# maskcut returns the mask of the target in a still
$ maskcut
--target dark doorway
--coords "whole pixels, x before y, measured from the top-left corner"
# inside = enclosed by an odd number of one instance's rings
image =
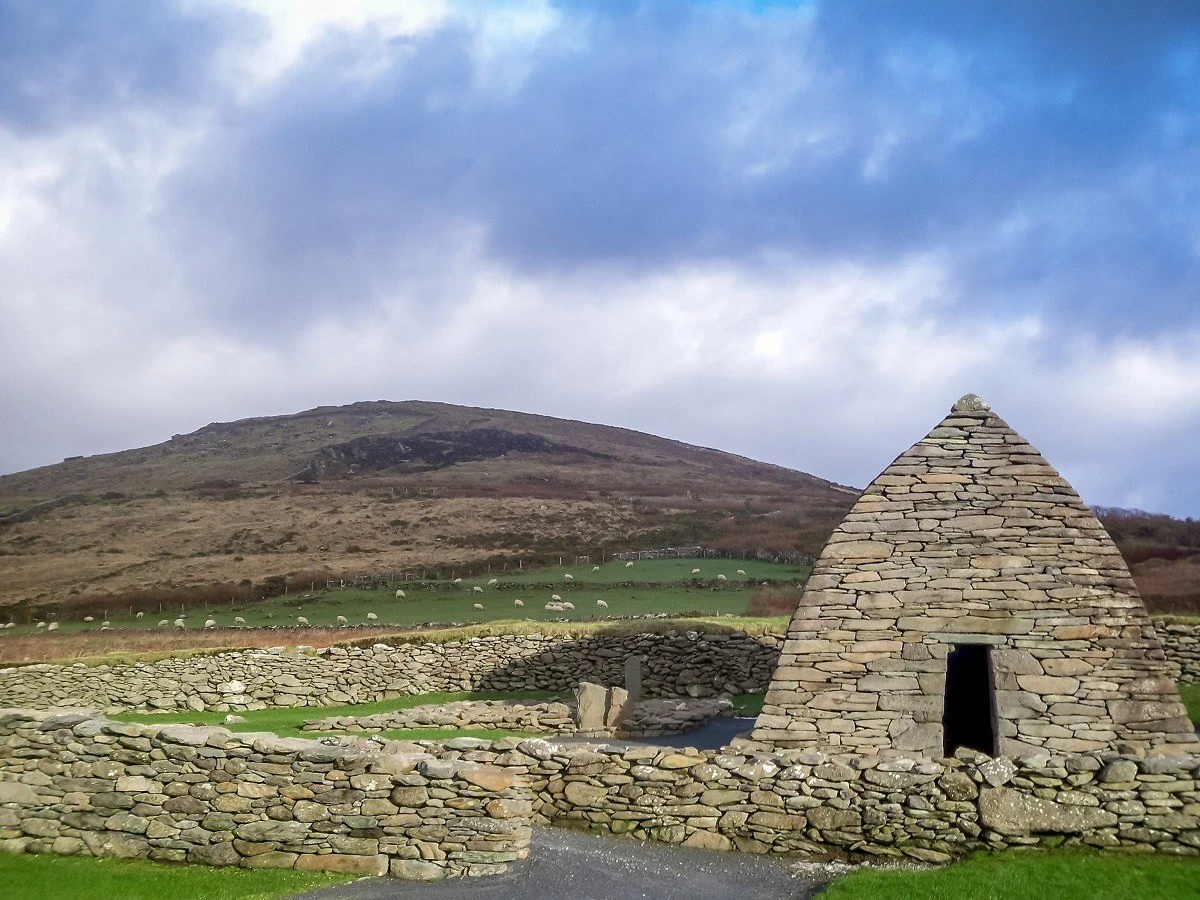
[[[964,644],[954,646],[948,656],[943,718],[944,752],[949,757],[958,747],[968,747],[993,756],[996,752],[994,726],[993,695],[989,649],[987,645]]]

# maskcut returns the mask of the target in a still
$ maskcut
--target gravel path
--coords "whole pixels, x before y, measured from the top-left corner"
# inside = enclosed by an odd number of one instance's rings
[[[795,877],[784,864],[764,857],[745,854],[712,852],[644,843],[628,838],[589,835],[565,829],[535,827],[530,860],[516,865],[509,874],[473,879],[455,879],[436,883],[410,882],[387,878],[366,879],[301,895],[306,900],[403,900],[407,898],[485,898],[493,900],[705,900],[745,897],[757,900],[808,900],[828,882],[824,876]]]

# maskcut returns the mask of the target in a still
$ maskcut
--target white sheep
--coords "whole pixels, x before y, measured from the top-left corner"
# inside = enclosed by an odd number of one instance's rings
[[[214,619],[210,618],[205,620],[203,628],[208,629],[215,628],[217,623]]]
[[[103,624],[100,630],[102,631],[106,631],[111,630],[110,626],[106,624]]]
[[[719,582],[723,582],[727,580],[726,576],[723,574],[718,574],[717,579]]]
[[[737,569],[737,574],[742,576],[746,576],[746,571],[743,569]]]
[[[243,617],[239,616],[235,616],[234,621],[235,625],[243,626],[246,625],[246,621]]]
[[[453,581],[454,584],[458,584],[462,582],[462,578],[461,577],[459,578],[455,578]]]
[[[46,627],[46,623],[40,621],[36,623],[36,629],[42,629]]]
[[[552,601],[556,601],[557,602],[562,600],[561,596],[557,594],[552,594],[551,599]]]
[[[592,571],[596,572],[600,571],[600,566],[593,566]]]
[[[48,626],[47,630],[51,632],[59,630],[59,622],[51,622]]]
[[[298,616],[297,621],[298,625],[305,627],[310,625],[309,621],[304,616]]]
[[[475,593],[483,593],[484,589],[482,587],[478,586],[474,586],[471,590]]]
[[[4,625],[5,630],[6,629],[10,629],[16,626],[14,622],[9,622]]]
[[[85,616],[83,620],[86,623],[90,623],[95,621],[93,616],[88,615],[90,616]]]
[[[561,605],[563,609],[575,610],[574,604],[569,601],[564,601]]]
[[[564,576],[565,580],[572,581],[574,580],[572,574],[567,572]]]
[[[339,615],[336,618],[337,624],[342,627],[346,627],[348,625],[348,621],[345,616]]]
[[[473,606],[474,609],[480,611],[484,610],[484,608],[483,604],[479,603],[474,603]]]
[[[175,627],[182,629],[186,627],[184,619],[182,617],[174,620]]]
[[[135,618],[140,620],[140,619],[144,618],[144,612],[140,611],[136,614]]]
[[[694,568],[690,571],[692,575],[699,575],[701,571],[699,568]]]
[[[549,602],[545,604],[545,609],[551,611],[562,611],[563,607],[560,603]]]
[[[404,590],[398,589],[395,593],[395,598],[406,598],[406,594]]]
[[[169,620],[163,619],[158,622],[156,627],[167,627],[169,624]]]
[[[624,564],[626,568],[632,567],[634,565],[633,561],[628,561]]]
[[[492,578],[486,583],[490,586],[491,585],[497,585],[498,583],[498,578]]]
[[[524,605],[524,601],[518,598],[514,600],[514,606],[519,607],[523,607]]]
[[[369,621],[377,621],[378,617],[375,613],[368,613],[365,618]]]
[[[605,600],[601,599],[597,599],[596,602],[597,607],[606,609],[610,606]]]

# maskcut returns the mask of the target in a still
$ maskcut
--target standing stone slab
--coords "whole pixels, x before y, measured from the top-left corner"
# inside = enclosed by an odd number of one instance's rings
[[[934,430],[902,455],[869,485],[823,549],[791,625],[752,739],[777,748],[822,748],[844,753],[900,752],[937,757],[957,746],[954,729],[963,708],[951,702],[951,694],[973,684],[973,708],[983,710],[986,752],[1018,756],[1036,751],[1066,753],[1093,752],[1122,746],[1196,748],[1196,740],[1164,655],[1123,558],[1099,521],[1064,478],[979,398],[968,394]]]

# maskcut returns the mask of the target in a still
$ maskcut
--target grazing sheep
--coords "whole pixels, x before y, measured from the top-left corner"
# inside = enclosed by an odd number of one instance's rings
[[[625,563],[625,567],[628,568],[633,566],[634,565],[633,561],[629,561]]]
[[[336,620],[337,624],[341,627],[346,627],[348,624],[346,617],[341,615],[337,615]]]
[[[475,593],[483,593],[484,589],[482,587],[478,586],[474,586],[471,590]]]
[[[111,630],[110,626],[106,624],[103,624],[100,630],[102,631],[106,631]]]
[[[46,623],[40,621],[36,623],[36,629],[42,629],[46,627]]]
[[[167,627],[170,620],[164,619],[158,622],[156,627]]]
[[[563,609],[575,610],[574,604],[569,601],[564,601],[561,605]]]
[[[737,574],[742,576],[746,576],[746,571],[743,569],[737,569]]]
[[[549,611],[553,611],[560,612],[564,609],[563,605],[559,603],[548,602],[544,608]]]
[[[14,622],[9,622],[4,625],[5,630],[6,629],[10,629],[16,626]]]
[[[596,572],[600,571],[600,566],[593,566],[592,571]]]
[[[483,604],[479,603],[474,603],[473,608],[480,611],[484,610],[484,608]]]
[[[48,626],[47,630],[51,632],[59,630],[59,622],[51,622]]]
[[[217,624],[214,619],[209,618],[205,620],[203,628],[208,629],[215,628]]]
[[[556,601],[557,602],[562,600],[561,596],[557,594],[552,594],[551,599],[552,601]]]
[[[523,607],[524,605],[523,600],[522,600],[518,598],[514,600],[514,606],[519,607]]]
[[[244,717],[232,713],[225,716],[224,721],[225,724],[240,724],[246,721]]]
[[[377,621],[378,618],[376,614],[372,613],[368,613],[365,618],[369,621]]]
[[[304,616],[298,616],[297,621],[298,625],[303,626],[309,626],[309,622]]]
[[[568,573],[566,573],[564,577],[566,581],[567,580],[570,581],[574,580],[572,574]]]
[[[174,626],[181,629],[186,627],[184,619],[182,617],[174,620]]]
[[[496,578],[491,578],[487,583],[489,586],[498,584],[498,579]]]
[[[90,616],[85,616],[83,620],[85,623],[89,623],[94,622],[94,617],[89,615]]]
[[[140,620],[140,619],[144,618],[144,612],[140,611],[136,614],[135,618]]]
[[[607,609],[610,605],[602,599],[597,599],[596,602],[597,607]]]
[[[690,571],[692,575],[699,575],[702,571],[698,568],[694,568]]]
[[[455,578],[453,581],[454,584],[458,584],[462,582],[462,578]]]
[[[718,574],[717,579],[718,581],[723,582],[727,580],[726,576],[723,574]]]
[[[240,616],[236,616],[234,619],[235,625],[243,626],[246,624],[246,620]]]

